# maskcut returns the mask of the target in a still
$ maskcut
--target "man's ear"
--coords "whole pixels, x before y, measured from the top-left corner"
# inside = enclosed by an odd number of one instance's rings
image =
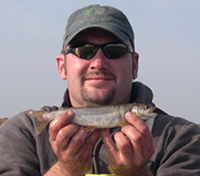
[[[63,80],[66,80],[67,78],[65,64],[65,60],[63,59],[65,59],[64,55],[57,55],[56,60],[58,73],[60,78]]]
[[[139,54],[135,52],[134,54],[133,52],[133,79],[135,80],[137,78],[138,72],[138,64],[139,58]]]

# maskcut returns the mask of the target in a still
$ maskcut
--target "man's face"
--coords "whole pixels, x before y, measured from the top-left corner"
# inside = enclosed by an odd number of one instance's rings
[[[101,49],[99,49],[94,57],[88,60],[82,59],[78,57],[71,53],[66,54],[66,58],[64,66],[65,76],[61,79],[66,79],[72,106],[77,107],[98,104],[102,105],[115,104],[121,104],[129,102],[132,83],[133,78],[136,77],[137,72],[138,56],[135,52],[135,54],[127,53],[119,58],[115,59],[110,59],[106,57],[103,53]],[[79,34],[73,39],[72,44],[79,42],[87,42],[95,44],[102,44],[119,41],[117,38],[110,33],[104,30],[98,29],[87,29]],[[131,45],[130,42],[126,42],[126,44]],[[59,66],[59,62],[57,59],[58,64]]]

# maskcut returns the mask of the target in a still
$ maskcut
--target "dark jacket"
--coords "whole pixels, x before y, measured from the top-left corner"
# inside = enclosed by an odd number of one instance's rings
[[[155,152],[149,162],[149,167],[154,175],[163,176],[173,176],[171,175],[190,176],[200,175],[200,128],[195,124],[180,118],[176,118],[169,115],[158,109],[156,110],[160,114],[155,118],[152,130],[152,134],[155,148]],[[25,111],[8,120],[0,126],[0,176],[37,176],[44,174],[52,165],[56,161],[56,157],[52,150],[48,140],[48,127],[38,136],[34,136],[34,130],[37,123],[36,120],[27,115],[27,111]],[[89,173],[110,173],[108,166],[108,160],[107,155],[101,140],[99,140],[94,147],[91,155],[93,162],[93,168]],[[152,103],[153,95],[150,89],[144,85],[138,82],[134,82],[132,91],[131,102],[151,104]],[[57,107],[51,107],[45,106],[41,110],[50,111],[58,109]],[[63,106],[70,106],[70,103],[66,97]],[[115,133],[119,128],[110,129],[111,134]]]

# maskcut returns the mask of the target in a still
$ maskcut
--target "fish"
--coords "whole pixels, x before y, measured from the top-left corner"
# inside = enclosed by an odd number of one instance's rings
[[[30,116],[37,119],[38,123],[36,124],[35,133],[36,136],[40,134],[49,123],[64,112],[68,110],[72,110],[74,114],[74,118],[73,118],[72,122],[77,124],[81,126],[88,127],[88,129],[101,128],[107,128],[122,127],[129,123],[124,118],[125,113],[129,111],[134,113],[138,116],[143,120],[147,120],[151,118],[155,118],[157,114],[158,113],[152,112],[157,108],[151,105],[141,104],[132,103],[132,104],[111,105],[103,106],[87,107],[71,108],[73,107],[68,108],[64,108],[54,111],[49,112],[45,111],[29,111],[28,114]]]

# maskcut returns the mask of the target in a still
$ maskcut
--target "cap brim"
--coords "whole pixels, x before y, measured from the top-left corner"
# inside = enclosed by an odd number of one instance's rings
[[[128,41],[129,38],[124,33],[119,30],[116,30],[118,29],[111,26],[100,24],[91,24],[86,26],[85,26],[81,28],[75,32],[70,34],[69,36],[65,36],[65,38],[67,38],[63,44],[63,48],[64,48],[68,45],[70,41],[76,37],[79,33],[87,29],[94,28],[99,28],[105,30],[109,32],[119,39],[119,40],[123,42]]]

